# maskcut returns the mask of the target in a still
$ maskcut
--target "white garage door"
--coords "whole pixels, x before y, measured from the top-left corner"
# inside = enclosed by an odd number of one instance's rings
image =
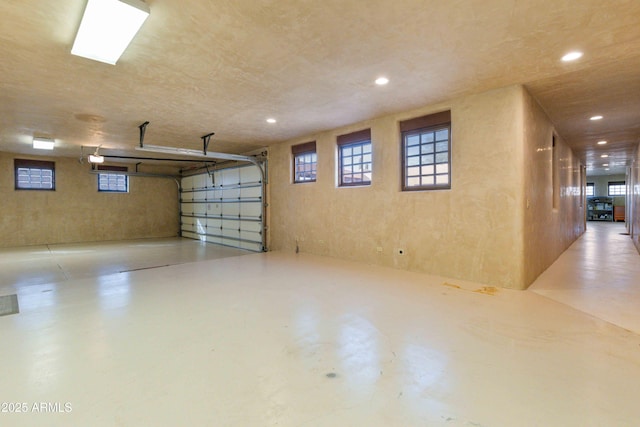
[[[254,251],[263,251],[263,221],[262,178],[260,170],[254,164],[212,171],[182,178],[181,207],[181,232],[183,237]]]

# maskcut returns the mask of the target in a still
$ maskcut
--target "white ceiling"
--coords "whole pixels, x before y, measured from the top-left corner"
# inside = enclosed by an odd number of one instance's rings
[[[640,137],[640,0],[327,0],[321,1],[303,0],[146,0],[152,13],[116,67],[69,54],[86,0],[3,0],[0,4],[0,151],[33,154],[31,138],[38,135],[57,139],[56,155],[78,156],[81,147],[102,145],[106,152],[129,153],[138,145],[138,125],[149,120],[145,143],[199,149],[202,135],[215,131],[209,150],[241,153],[289,139],[391,113],[422,106],[461,95],[519,83],[525,85],[546,110],[561,136],[583,157],[594,173],[604,173],[600,153],[610,153],[611,173],[622,171]],[[563,53],[577,49],[585,52],[583,59],[569,64],[559,61]],[[376,87],[373,80],[383,74],[392,80],[386,87]],[[598,113],[606,118],[596,124],[587,118]],[[594,146],[600,138],[610,141],[604,148]],[[266,124],[267,116],[279,119],[275,125]]]

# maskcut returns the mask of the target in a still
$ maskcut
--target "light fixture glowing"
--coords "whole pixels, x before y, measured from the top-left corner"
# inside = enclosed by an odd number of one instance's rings
[[[79,56],[113,65],[115,64],[149,15],[149,7],[142,0],[88,0],[87,4],[71,53]]]
[[[597,116],[593,116],[589,119],[592,121],[602,120],[603,118],[603,116],[599,115],[595,115]]]
[[[380,77],[375,80],[376,85],[382,86],[387,84],[389,83],[389,79],[385,77]]]
[[[104,156],[100,155],[99,152],[100,147],[99,145],[94,153],[94,154],[88,156],[88,159],[90,163],[104,163]]]
[[[610,165],[608,163],[604,163],[603,166],[606,167]]]
[[[583,55],[583,53],[578,51],[573,51],[566,54],[562,57],[562,61],[564,62],[568,62],[576,60],[582,57]]]
[[[601,158],[607,158],[610,156],[608,154],[605,154],[601,155]]]
[[[266,122],[272,124],[274,124],[278,121],[274,118],[268,118],[267,117]]]
[[[609,168],[605,168],[605,170],[608,170],[606,171],[611,170]]]
[[[607,144],[607,141],[603,140],[602,141],[598,141],[597,144],[599,145],[603,145]]]
[[[53,139],[43,138],[33,138],[33,148],[36,149],[49,150],[53,150],[54,148],[55,142]]]

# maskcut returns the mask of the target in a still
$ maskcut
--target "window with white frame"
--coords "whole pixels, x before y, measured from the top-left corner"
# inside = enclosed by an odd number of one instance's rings
[[[337,140],[338,148],[338,180],[339,186],[351,186],[370,185],[372,174],[372,154],[371,133],[369,128],[365,130],[338,136]]]
[[[595,188],[594,183],[587,183],[586,186],[586,196],[588,197],[595,196]]]
[[[316,141],[306,143],[292,146],[293,164],[293,183],[316,182],[317,164]]]
[[[608,195],[611,196],[622,196],[626,195],[626,185],[625,181],[616,181],[612,182],[608,182]]]
[[[126,167],[98,165],[98,170],[104,172],[98,174],[98,192],[114,192],[127,193],[129,189],[128,175],[123,173],[117,173],[120,172],[127,172],[128,168]]]
[[[15,190],[38,190],[55,191],[55,163],[50,161],[25,160],[21,159],[14,159],[15,185]]]
[[[451,111],[446,111],[400,122],[403,164],[402,171],[402,187],[404,191],[415,190],[451,189]]]

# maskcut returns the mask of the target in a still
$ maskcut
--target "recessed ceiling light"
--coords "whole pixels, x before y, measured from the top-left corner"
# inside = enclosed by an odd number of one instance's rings
[[[592,116],[590,119],[591,121],[595,121],[603,119],[603,116],[599,115],[595,115],[597,116]]]
[[[53,139],[43,138],[33,138],[33,148],[36,149],[49,150],[53,150],[54,148],[55,142]]]
[[[573,61],[578,59],[582,57],[583,55],[583,53],[578,51],[573,51],[566,54],[562,57],[562,61],[567,62]]]
[[[607,144],[607,141],[603,140],[602,141],[598,141],[597,144],[599,145],[603,145]]]
[[[601,158],[608,158],[609,157],[608,154],[605,154],[601,155]]]
[[[277,122],[278,121],[274,118],[267,118],[266,121],[268,123],[273,124]]]
[[[385,77],[380,77],[375,80],[375,83],[380,86],[385,85],[389,83],[389,79]]]
[[[603,166],[606,167],[610,165],[608,163],[604,163]]]

